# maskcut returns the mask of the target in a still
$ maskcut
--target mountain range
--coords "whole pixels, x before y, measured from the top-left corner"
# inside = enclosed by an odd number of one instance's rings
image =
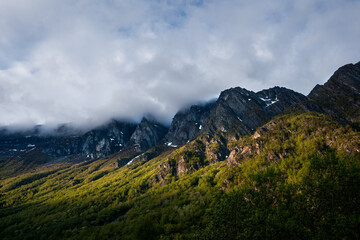
[[[236,132],[239,137],[251,134],[259,127],[268,122],[274,117],[287,111],[313,111],[328,114],[341,123],[359,127],[360,117],[360,63],[346,65],[337,70],[324,86],[316,85],[309,95],[305,96],[292,90],[281,87],[275,87],[257,92],[250,91],[239,87],[231,88],[221,92],[217,100],[201,105],[194,105],[177,113],[174,117],[169,128],[150,117],[144,117],[140,123],[112,120],[106,124],[84,133],[64,125],[60,127],[52,134],[41,134],[41,125],[24,132],[11,132],[4,128],[0,132],[0,159],[6,159],[15,157],[20,158],[29,151],[35,150],[41,152],[48,161],[52,161],[56,159],[76,156],[80,159],[96,159],[110,155],[136,145],[136,151],[140,152],[145,151],[159,144],[165,144],[171,146],[180,146],[194,139],[202,133],[213,135],[220,132],[225,133],[229,131]]]
[[[151,117],[145,117],[138,123],[128,121],[112,120],[105,124],[85,132],[63,125],[50,134],[43,134],[41,126],[25,131],[14,132],[4,127],[0,132],[0,239],[231,239],[359,239],[360,209],[360,63],[348,64],[338,69],[324,85],[316,85],[308,96],[282,87],[276,87],[256,92],[237,87],[222,91],[216,100],[202,104],[194,105],[180,111],[174,116],[170,126],[165,126]]]

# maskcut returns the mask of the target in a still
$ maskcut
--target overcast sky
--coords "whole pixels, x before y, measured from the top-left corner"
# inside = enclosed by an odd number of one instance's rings
[[[179,109],[194,102],[207,100],[217,97],[222,90],[232,87],[239,86],[255,91],[279,85],[307,94],[318,83],[323,85],[337,68],[345,64],[360,62],[360,0],[258,0],[254,1],[218,0],[203,1],[199,0],[100,0],[0,0],[0,125],[75,123],[74,124],[98,124],[112,117],[138,119],[144,114],[150,113],[167,123]]]

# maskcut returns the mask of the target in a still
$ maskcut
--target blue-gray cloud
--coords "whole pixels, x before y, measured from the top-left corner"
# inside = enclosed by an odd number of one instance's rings
[[[195,1],[188,0],[168,1],[162,0],[104,1],[78,0],[51,1],[47,0],[2,0],[0,6],[0,125],[39,123],[52,124],[71,122],[78,124],[98,124],[112,117],[138,119],[144,114],[150,113],[167,122],[178,109],[193,102],[214,98],[224,89],[235,86],[241,86],[254,91],[278,85],[287,87],[307,94],[316,83],[324,83],[337,68],[346,63],[359,61],[360,17],[360,2],[339,0],[305,0],[301,1],[279,0],[237,1],[223,0]]]

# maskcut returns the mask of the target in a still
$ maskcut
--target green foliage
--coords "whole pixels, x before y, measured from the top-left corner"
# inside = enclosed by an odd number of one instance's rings
[[[206,239],[322,239],[326,238],[335,239],[341,239],[345,237],[349,239],[358,239],[360,231],[357,227],[360,223],[360,193],[359,189],[360,179],[360,171],[359,159],[337,157],[333,151],[321,156],[315,156],[303,161],[310,162],[310,168],[304,163],[302,173],[304,177],[296,181],[288,181],[291,176],[278,165],[274,164],[263,170],[257,171],[251,175],[246,184],[241,189],[229,192],[216,204],[211,213],[212,221],[205,231]]]
[[[118,159],[117,157],[64,166],[56,166],[36,172],[3,179],[0,183],[0,239],[224,239],[359,239],[360,211],[360,145],[359,134],[348,127],[342,127],[324,116],[316,114],[286,115],[276,119],[261,132],[258,138],[248,137],[228,142],[229,150],[239,149],[234,162],[226,161],[208,164],[203,138],[175,150],[167,150],[154,158],[117,168],[114,164]],[[185,159],[185,166],[192,170],[177,177],[170,171],[164,181],[154,181],[155,177],[164,166],[177,167],[181,158]],[[215,144],[208,148],[218,148]]]

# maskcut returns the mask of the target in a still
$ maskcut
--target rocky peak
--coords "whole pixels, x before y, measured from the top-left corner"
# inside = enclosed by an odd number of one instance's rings
[[[167,132],[168,129],[165,126],[158,122],[144,117],[136,128],[130,139],[131,143],[134,144],[138,145],[138,150],[145,150],[157,145],[163,138]]]
[[[321,108],[323,112],[330,115],[341,122],[360,125],[360,62],[356,64],[348,64],[338,69],[324,85],[317,85],[310,93],[308,97],[313,101]]]
[[[329,93],[337,90],[342,92],[345,91],[354,92],[358,94],[360,93],[360,61],[356,64],[348,64],[344,66],[339,68],[330,78],[324,85],[316,85],[314,89],[310,92],[309,97],[314,99],[321,96],[325,93]]]
[[[266,117],[264,112],[262,110],[265,105],[256,95],[254,92],[241,88],[233,88],[224,91],[221,93],[215,107],[209,117],[206,124],[205,129],[209,131],[209,133],[213,134],[218,131],[226,132],[231,129],[235,130],[241,134],[248,134]]]
[[[211,112],[211,109],[215,106],[215,102],[211,102],[203,105],[194,105],[189,108],[179,112],[175,115],[172,122],[169,130],[167,134],[164,139],[164,142],[169,145],[180,145],[185,143],[195,138],[203,129],[206,120]]]
[[[242,88],[235,88],[224,91],[219,97],[217,109],[214,114],[211,115],[213,119],[209,121],[209,124],[223,125],[225,131],[233,129],[242,135],[250,133],[256,128],[270,120],[274,116],[279,114],[292,104],[306,100],[307,98],[301,94],[285,88],[275,87],[255,93]]]
[[[119,151],[130,145],[130,138],[136,127],[135,123],[121,122],[123,121],[112,120],[107,124],[92,130],[84,134],[81,138],[82,144],[82,148],[81,153],[86,155],[89,158],[97,158],[111,154]]]
[[[264,109],[266,112],[268,116],[273,117],[279,114],[292,105],[297,103],[302,102],[307,100],[307,97],[301,94],[289,89],[282,87],[275,87],[268,89],[257,92],[256,94],[266,105]]]
[[[279,114],[292,104],[307,100],[305,96],[301,94],[285,88],[276,87],[258,92],[249,91],[243,88],[237,87],[228,89],[222,92],[216,102],[202,106],[193,106],[188,111],[180,112],[175,116],[166,139],[169,142],[175,143],[176,145],[183,144],[199,135],[200,133],[204,132],[208,134],[213,135],[218,132],[234,131],[241,135],[251,134],[255,129],[268,121],[274,116]]]

